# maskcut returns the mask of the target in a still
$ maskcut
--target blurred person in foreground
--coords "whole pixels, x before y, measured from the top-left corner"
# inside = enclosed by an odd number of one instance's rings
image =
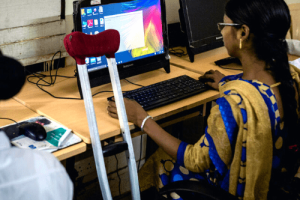
[[[37,151],[29,149],[21,149],[16,147],[12,147],[9,139],[4,132],[0,130],[0,199],[7,200],[15,200],[19,199],[26,200],[72,200],[73,196],[73,184],[62,164],[50,153],[41,151]],[[6,100],[12,97],[20,91],[25,81],[24,67],[19,62],[12,58],[4,56],[0,50],[0,100]]]

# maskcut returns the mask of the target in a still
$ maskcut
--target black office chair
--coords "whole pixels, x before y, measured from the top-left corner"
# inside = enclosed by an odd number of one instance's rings
[[[193,181],[186,180],[180,181],[170,183],[162,188],[159,192],[153,187],[141,193],[141,200],[168,200],[173,199],[169,196],[172,192],[176,192],[183,200],[238,200],[238,197],[234,196],[222,189],[209,184],[204,181]],[[272,193],[268,195],[268,200],[283,200],[281,199],[290,200],[300,200],[300,179],[295,177],[284,183],[285,188],[283,189],[275,189]],[[288,192],[284,189],[288,189],[290,191]]]
[[[193,181],[185,180],[183,181],[178,181],[170,183],[162,188],[159,192],[153,187],[141,193],[141,199],[144,200],[166,200],[173,199],[169,196],[172,192],[176,192],[182,199],[187,200],[238,200],[238,198],[222,189],[209,184],[207,182],[203,181]],[[165,197],[163,196],[167,196],[167,198]]]
[[[238,198],[222,189],[209,184],[207,182],[201,181],[195,181],[183,180],[185,181],[181,181],[173,182],[163,187],[159,192],[160,195],[166,195],[169,197],[172,192],[176,192],[182,199],[187,200],[199,199],[210,200],[238,200]]]

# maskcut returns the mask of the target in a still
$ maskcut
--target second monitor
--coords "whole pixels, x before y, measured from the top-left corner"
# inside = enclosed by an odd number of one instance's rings
[[[180,8],[179,13],[182,30],[185,34],[186,38],[185,44],[186,43],[187,52],[189,56],[191,62],[194,62],[194,55],[199,53],[223,46],[223,38],[220,32],[217,27],[217,23],[223,22],[224,10],[226,1],[222,0],[180,0]]]

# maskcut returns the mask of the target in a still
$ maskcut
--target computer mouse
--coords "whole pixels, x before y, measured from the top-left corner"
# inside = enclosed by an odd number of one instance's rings
[[[44,127],[40,124],[33,122],[27,122],[29,123],[24,123],[19,126],[19,131],[20,135],[24,135],[36,141],[41,141],[46,139],[47,135],[47,133]]]
[[[209,78],[203,78],[201,75],[198,79],[199,81],[203,83],[210,82],[215,82],[213,79]]]

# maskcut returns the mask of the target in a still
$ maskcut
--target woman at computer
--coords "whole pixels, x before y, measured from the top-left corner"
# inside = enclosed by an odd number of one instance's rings
[[[267,199],[269,190],[275,190],[285,163],[283,159],[288,157],[287,145],[297,138],[295,127],[297,123],[297,106],[296,91],[289,67],[287,53],[287,45],[285,37],[290,27],[291,22],[289,10],[284,0],[229,0],[225,7],[224,23],[217,24],[223,36],[224,44],[230,56],[239,58],[243,68],[243,73],[226,77],[217,71],[209,71],[202,78],[209,78],[215,81],[206,83],[220,92],[220,98],[216,101],[217,105],[212,108],[205,133],[197,143],[190,145],[177,139],[166,132],[134,101],[125,98],[128,119],[144,131],[170,156],[177,161],[171,170],[165,169],[165,172],[159,172],[159,178],[163,185],[168,182],[190,178],[205,179],[210,183],[222,188],[232,194],[245,199]],[[108,111],[111,117],[117,118],[115,102],[109,102]],[[169,161],[165,157],[161,165]],[[167,180],[166,175],[172,178]]]

